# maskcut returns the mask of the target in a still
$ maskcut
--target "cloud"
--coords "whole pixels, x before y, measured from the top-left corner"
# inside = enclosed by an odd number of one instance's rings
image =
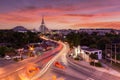
[[[17,24],[17,22],[25,23],[33,25],[32,24],[35,22],[40,22],[41,20],[41,16],[43,15],[45,16],[45,20],[50,24],[48,25],[54,26],[60,24],[64,26],[66,26],[82,23],[97,22],[120,21],[119,16],[120,18],[120,1],[118,0],[68,0],[70,1],[66,0],[17,0],[19,1],[13,0],[0,0],[0,6],[1,4],[0,11],[0,20],[1,22]],[[55,25],[50,25],[53,24]]]
[[[80,17],[93,17],[95,15],[91,14],[66,14],[63,16],[67,16]]]
[[[91,23],[77,24],[71,25],[71,28],[107,28],[120,29],[120,22],[95,22]]]
[[[55,16],[56,14],[59,15],[56,13],[60,13],[59,14],[63,12],[63,11],[56,9],[44,9],[46,8],[42,9],[34,7],[30,6],[32,7],[29,7],[25,9],[14,11],[2,14],[0,14],[0,21],[9,21],[13,22],[11,21],[15,22],[13,21],[18,22],[18,21],[21,22],[28,22],[41,20],[41,16],[43,15],[48,16]]]
[[[0,18],[1,16],[0,21],[9,22],[33,22],[35,19],[31,17],[28,17],[17,14],[0,14]]]

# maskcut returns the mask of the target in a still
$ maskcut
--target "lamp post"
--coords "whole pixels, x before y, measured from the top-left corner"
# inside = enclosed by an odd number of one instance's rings
[[[116,57],[117,53],[116,48],[117,48],[116,43],[115,46],[115,64],[117,61],[117,55]]]
[[[111,45],[111,65],[112,63],[112,43]]]
[[[29,49],[30,53],[29,55],[30,57],[32,52],[33,54],[34,49],[35,48],[30,46]]]
[[[23,48],[17,50],[21,60],[22,60]]]

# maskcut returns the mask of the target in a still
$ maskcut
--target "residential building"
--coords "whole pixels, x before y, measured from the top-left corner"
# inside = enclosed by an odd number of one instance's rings
[[[75,56],[79,56],[83,58],[86,62],[90,62],[92,59],[90,57],[91,54],[95,54],[97,56],[97,60],[101,60],[102,58],[102,50],[90,48],[86,46],[79,46],[75,48],[74,48],[73,52]]]
[[[90,55],[93,54],[97,56],[98,60],[101,60],[102,58],[102,50],[90,48],[86,48],[81,46],[80,55],[85,61],[90,62],[91,60]]]

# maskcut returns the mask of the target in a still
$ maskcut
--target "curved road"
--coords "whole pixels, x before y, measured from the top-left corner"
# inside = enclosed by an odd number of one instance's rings
[[[120,77],[115,76],[107,73],[106,72],[102,72],[90,67],[90,65],[83,65],[83,63],[77,64],[71,59],[70,58],[66,58],[67,52],[68,54],[69,49],[68,45],[64,44],[64,49],[62,50],[64,50],[60,56],[60,57],[55,60],[58,61],[62,63],[64,66],[65,64],[66,69],[65,70],[59,69],[54,66],[51,66],[48,70],[46,74],[39,78],[42,80],[51,80],[55,78],[55,80],[120,80]]]

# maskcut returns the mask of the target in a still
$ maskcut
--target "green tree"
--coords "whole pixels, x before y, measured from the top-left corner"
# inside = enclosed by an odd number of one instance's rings
[[[7,49],[7,47],[0,47],[0,57],[4,57]]]
[[[107,37],[102,37],[99,41],[98,39],[97,45],[99,49],[104,50],[105,50],[105,46],[106,44],[110,44],[111,42],[111,40]]]
[[[99,57],[95,54],[90,54],[90,58],[93,59],[97,60],[98,58]]]

